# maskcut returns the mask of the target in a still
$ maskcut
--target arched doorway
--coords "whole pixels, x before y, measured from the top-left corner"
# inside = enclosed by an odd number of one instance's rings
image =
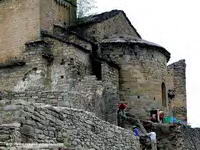
[[[167,97],[166,92],[166,88],[165,83],[162,83],[161,87],[162,91],[162,106],[167,107],[167,98],[166,95]]]

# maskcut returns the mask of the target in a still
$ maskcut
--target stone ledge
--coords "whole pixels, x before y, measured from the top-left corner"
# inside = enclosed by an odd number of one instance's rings
[[[45,149],[60,150],[75,150],[71,148],[66,148],[63,143],[52,144],[46,143],[42,144],[34,143],[25,143],[27,144],[21,143],[10,143],[12,144],[8,143],[10,144],[6,143],[0,143],[0,149],[8,149],[8,148],[12,150],[17,150],[21,149],[26,150],[30,149],[33,150]]]

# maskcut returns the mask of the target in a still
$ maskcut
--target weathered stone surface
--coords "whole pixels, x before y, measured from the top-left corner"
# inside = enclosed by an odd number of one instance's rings
[[[187,121],[187,113],[186,90],[186,67],[185,60],[181,60],[179,61],[174,63],[168,66],[168,71],[171,72],[171,80],[173,81],[172,88],[171,88],[174,92],[174,96],[170,101],[170,106],[172,109],[173,114],[174,116],[183,120]]]
[[[43,37],[41,41],[30,42],[26,44],[26,50],[21,57],[25,64],[24,66],[19,66],[7,67],[0,69],[0,90],[5,90],[19,92],[25,92],[19,96],[23,99],[27,98],[36,102],[43,102],[55,105],[59,103],[59,105],[71,105],[78,108],[89,108],[85,110],[94,112],[95,109],[98,116],[113,123],[116,123],[116,106],[120,99],[128,102],[130,112],[143,118],[149,117],[149,111],[153,108],[159,108],[166,111],[167,114],[171,112],[171,108],[167,96],[167,91],[171,89],[175,83],[181,97],[180,91],[186,91],[179,84],[178,80],[172,80],[172,76],[167,69],[167,65],[170,55],[164,48],[156,44],[142,40],[127,19],[124,13],[120,11],[111,11],[113,12],[98,15],[86,23],[76,27],[86,27],[93,30],[100,30],[95,26],[100,25],[103,29],[92,35],[96,36],[96,41],[101,42],[100,47],[94,44],[92,39],[86,36],[82,37],[79,31],[75,33],[59,26],[54,26],[54,35],[43,31]],[[65,96],[56,97],[51,94],[42,96],[33,93],[32,98],[26,97],[26,91],[40,91],[68,91]],[[128,28],[122,31],[119,24],[112,29],[117,31],[117,35],[111,32],[107,38],[102,35],[110,32],[107,31],[111,23],[117,20]],[[183,107],[174,107],[174,111],[185,112]],[[87,26],[91,23],[92,26]],[[177,72],[177,77],[180,75]],[[71,30],[77,28],[73,27]],[[63,103],[63,97],[65,101]],[[84,107],[78,107],[82,105]]]
[[[29,41],[40,39],[40,30],[47,30],[51,31],[53,28],[53,24],[69,25],[74,23],[76,16],[76,8],[69,3],[67,7],[59,4],[56,0],[33,0],[29,1],[25,0],[7,0],[0,3],[0,36],[0,46],[1,44],[0,51],[1,55],[0,56],[0,62],[6,62],[20,56],[24,52],[25,48],[25,43]]]
[[[123,35],[128,35],[132,36],[136,38],[141,38],[137,31],[136,30],[131,24],[129,20],[126,16],[124,12],[119,10],[112,10],[114,11],[107,12],[97,15],[87,17],[82,19],[82,21],[80,18],[79,24],[71,27],[69,29],[79,34],[83,37],[91,41],[96,42],[100,42],[104,39],[114,35],[125,34]]]
[[[166,65],[170,55],[168,52],[159,46],[155,45],[128,37],[124,36],[121,37],[103,41],[99,50],[99,56],[120,66],[119,75],[119,87],[120,99],[128,102],[129,110],[132,113],[146,120],[149,115],[149,111],[154,108],[159,108],[166,111],[168,114],[168,106],[167,91],[168,87],[166,87],[164,91],[162,88],[162,84],[166,85],[167,81],[167,65]]]
[[[139,142],[137,138],[133,135],[131,131],[126,130],[101,120],[91,113],[81,110],[64,107],[54,107],[42,104],[35,104],[27,103],[25,104],[18,104],[23,112],[21,114],[22,120],[18,120],[22,126],[18,127],[21,137],[17,137],[23,142],[28,143],[57,143],[61,142],[68,146],[76,148],[79,147],[83,149],[93,149],[91,148],[100,149],[132,149],[139,150]],[[0,138],[4,139],[9,143],[6,136],[10,134],[3,134],[4,130],[0,130]],[[42,113],[43,118],[37,115]],[[42,123],[42,126],[38,125]]]
[[[53,144],[47,143],[49,144],[27,144],[11,143],[13,144],[8,143],[4,144],[5,143],[0,143],[0,149],[18,150],[22,149],[25,150],[31,150],[29,149],[34,150],[73,150],[75,149],[67,148],[66,145],[65,147],[63,143]]]
[[[184,150],[198,150],[200,147],[200,129],[198,128],[193,128],[185,126],[185,127],[182,128],[182,132],[184,133],[184,146],[185,146]]]
[[[10,124],[1,124],[0,127],[0,134],[1,132],[0,138],[0,142],[10,142],[8,143],[17,142],[21,142],[21,138],[19,137],[21,137],[20,130],[20,124],[18,123],[12,123]],[[13,119],[12,121],[14,121]]]
[[[186,118],[185,62],[181,61],[167,67],[167,63],[170,57],[170,53],[160,46],[142,39],[130,22],[123,11],[116,10],[98,15],[90,16],[86,18],[75,26],[69,27],[67,26],[74,23],[76,8],[74,3],[61,0],[33,0],[29,1],[21,0],[8,0],[6,1],[0,1],[0,26],[1,30],[0,39],[0,55],[0,139],[0,145],[6,147],[5,143],[12,149],[17,148],[22,149],[58,149],[66,147],[79,150],[108,150],[106,149],[121,150],[140,149],[138,139],[134,137],[132,132],[115,126],[117,117],[117,104],[122,100],[129,103],[127,111],[138,118],[149,119],[149,111],[153,108],[159,108],[165,111],[165,115],[174,113],[176,117]],[[178,128],[171,129],[171,126],[155,126],[155,130],[158,135],[159,149],[175,149],[179,150],[183,139]],[[31,145],[19,144],[15,143],[32,143]],[[125,127],[131,128],[133,124],[128,124]],[[47,145],[34,143],[48,143]],[[31,14],[31,19],[27,18]],[[57,145],[49,144],[53,143]]]

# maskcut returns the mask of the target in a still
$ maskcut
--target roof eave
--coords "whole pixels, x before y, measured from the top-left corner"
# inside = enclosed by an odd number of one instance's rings
[[[150,48],[151,47],[158,49],[160,53],[161,52],[166,58],[168,63],[169,59],[170,61],[171,56],[170,52],[167,51],[164,47],[157,45],[152,45],[144,43],[136,42],[103,42],[101,43],[102,47],[104,45],[116,45],[114,44],[127,45],[125,46],[130,45],[135,45],[142,46]]]

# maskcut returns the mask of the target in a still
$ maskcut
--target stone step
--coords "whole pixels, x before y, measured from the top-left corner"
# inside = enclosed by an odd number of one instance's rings
[[[18,149],[44,149],[55,150],[63,148],[63,150],[68,150],[64,147],[61,147],[64,145],[68,147],[74,147],[78,150],[80,146],[80,150],[99,149],[119,149],[128,150],[130,149],[135,150],[139,150],[139,140],[133,135],[131,131],[116,126],[104,121],[97,117],[92,113],[83,110],[71,108],[63,107],[53,107],[49,105],[43,104],[38,104],[28,103],[23,105],[21,113],[21,124],[6,124],[2,125],[2,132],[7,131],[7,127],[9,130],[14,128],[10,134],[15,136],[12,141],[12,136],[7,139],[2,141],[7,143],[7,145],[11,144],[11,149],[15,150],[16,145],[12,146],[12,143],[35,143],[50,143],[54,144],[61,143],[66,143],[57,146],[59,147],[47,147],[50,145],[40,145],[36,144],[35,146],[27,144],[27,146],[21,145],[23,147],[18,147]],[[17,131],[18,127],[20,128],[19,135]],[[10,135],[9,132],[4,135]],[[16,141],[17,139],[21,139],[21,141]],[[115,145],[115,147],[112,146]]]
[[[64,144],[62,143],[53,144],[45,143],[41,144],[35,143],[25,143],[27,144],[21,143],[14,143],[10,144],[6,143],[0,143],[0,149],[4,150],[2,149],[17,150],[21,149],[26,150],[51,150],[49,149],[54,150],[76,150],[72,148],[66,148]]]
[[[1,124],[0,127],[0,142],[5,142],[9,143],[16,142],[21,142],[20,129],[20,125],[21,127],[20,123],[13,123],[9,124]]]

